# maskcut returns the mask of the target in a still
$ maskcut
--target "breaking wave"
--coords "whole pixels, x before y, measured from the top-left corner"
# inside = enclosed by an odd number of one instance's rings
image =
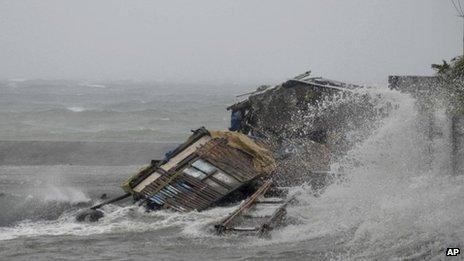
[[[73,112],[81,112],[89,110],[83,107],[79,107],[75,106],[77,107],[68,107],[65,109],[69,110]]]
[[[3,193],[0,198],[0,202],[3,209],[0,218],[0,228],[3,227],[13,226],[24,221],[33,222],[44,220],[55,220],[68,211],[80,206],[88,206],[91,202],[89,198],[81,191],[71,187],[65,188],[67,187],[49,187],[47,192],[40,196],[31,194],[25,197],[22,195],[18,195],[11,193]]]
[[[63,235],[84,236],[99,234],[144,233],[142,232],[157,232],[169,230],[171,234],[180,234],[186,237],[205,237],[214,236],[213,224],[234,208],[228,207],[217,208],[202,212],[184,213],[179,213],[166,210],[151,212],[146,212],[145,208],[134,205],[125,206],[107,205],[101,209],[105,215],[100,221],[95,223],[77,222],[75,218],[78,212],[87,208],[92,204],[67,204],[65,208],[59,210],[61,213],[53,218],[27,219],[17,223],[13,226],[8,226],[0,227],[0,240],[7,240],[22,237],[31,237],[48,235],[53,236]],[[41,207],[57,212],[48,204]]]

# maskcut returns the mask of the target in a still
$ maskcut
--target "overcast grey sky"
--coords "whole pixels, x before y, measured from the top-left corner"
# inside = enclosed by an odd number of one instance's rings
[[[462,26],[448,0],[261,0],[220,0],[152,1],[82,0],[76,1],[48,0],[26,1],[15,0],[9,1],[0,0],[0,78],[85,79],[105,80],[110,79],[121,79],[222,82],[265,82],[282,80],[309,69],[318,75],[358,83],[385,83],[388,74],[431,74],[430,64],[462,53]]]

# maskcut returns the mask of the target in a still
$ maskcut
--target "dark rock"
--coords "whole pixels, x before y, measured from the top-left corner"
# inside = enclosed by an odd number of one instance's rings
[[[103,212],[99,210],[88,209],[81,212],[76,216],[76,220],[80,222],[95,222],[97,221],[104,216],[104,214]]]

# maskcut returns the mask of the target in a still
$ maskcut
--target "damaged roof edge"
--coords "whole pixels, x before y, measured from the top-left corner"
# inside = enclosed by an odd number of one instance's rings
[[[239,95],[236,97],[248,96],[245,100],[238,102],[228,107],[227,106],[227,110],[235,110],[243,108],[248,106],[249,102],[248,97],[261,94],[279,87],[289,88],[296,84],[302,84],[314,87],[320,88],[324,88],[337,91],[351,92],[355,89],[362,87],[354,84],[350,84],[334,80],[324,78],[320,77],[310,77],[311,70],[306,72],[284,82],[280,84],[269,88],[263,89],[258,88],[258,90]]]

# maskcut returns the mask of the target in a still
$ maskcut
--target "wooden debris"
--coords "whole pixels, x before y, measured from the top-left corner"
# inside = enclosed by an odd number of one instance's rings
[[[221,235],[227,232],[254,232],[259,236],[266,236],[271,230],[280,225],[286,214],[286,207],[293,198],[286,201],[282,200],[268,199],[263,197],[272,185],[272,181],[268,180],[251,196],[245,201],[235,210],[231,213],[218,224],[215,226],[217,234]],[[270,215],[251,214],[256,211],[256,205],[263,205],[267,207],[271,206],[272,214]],[[255,225],[245,224],[243,223],[250,223],[249,220],[254,221]],[[271,205],[275,205],[277,207],[272,209]]]
[[[255,154],[250,154],[250,147],[243,148],[232,146],[227,138],[213,138],[207,130],[203,128],[194,132],[187,142],[183,144],[156,166],[151,166],[144,169],[129,181],[124,183],[125,189],[131,191],[134,196],[143,200],[153,208],[169,208],[177,211],[186,212],[194,210],[201,211],[215,204],[235,191],[266,174],[269,168],[256,169],[255,158],[268,151],[256,144],[244,134],[238,133],[227,133],[232,138],[239,136],[241,141],[248,142],[256,148]]]

